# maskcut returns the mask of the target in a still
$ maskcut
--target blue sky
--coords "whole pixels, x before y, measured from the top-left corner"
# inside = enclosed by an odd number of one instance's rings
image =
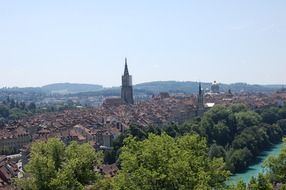
[[[31,0],[0,1],[0,86],[39,86],[56,82],[70,82],[100,84],[107,86],[119,86],[124,67],[124,57],[128,57],[129,69],[135,83],[163,80],[194,81],[211,81],[215,80],[226,83],[242,82],[266,84],[273,83],[286,83],[286,0],[280,0],[179,0],[146,0],[142,1],[126,0],[51,0],[47,1]]]

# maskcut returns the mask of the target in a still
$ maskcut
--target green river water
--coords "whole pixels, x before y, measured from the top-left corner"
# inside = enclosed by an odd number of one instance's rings
[[[270,149],[261,153],[261,154],[257,159],[257,163],[255,164],[250,166],[245,172],[236,174],[232,176],[228,182],[230,184],[234,183],[235,184],[239,181],[241,180],[247,183],[249,182],[252,176],[256,176],[260,173],[263,172],[263,166],[262,168],[263,163],[267,158],[268,156],[273,155],[278,155],[280,152],[283,146],[283,145],[282,141],[280,144],[277,144]]]

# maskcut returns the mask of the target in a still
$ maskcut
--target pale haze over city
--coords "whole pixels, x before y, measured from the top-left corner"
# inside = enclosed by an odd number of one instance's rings
[[[179,1],[155,1],[147,0],[141,1],[121,0],[95,1],[91,0],[83,1],[58,1],[16,0],[16,1],[0,1],[0,64],[1,68],[0,87],[25,86],[42,86],[50,83],[65,82],[100,84],[106,86],[120,86],[120,79],[124,66],[124,58],[128,57],[128,65],[135,84],[144,82],[173,80],[184,81],[218,81],[224,83],[245,82],[253,84],[285,84],[286,56],[286,1],[282,0],[269,1],[265,0],[250,0],[194,1],[185,0]]]

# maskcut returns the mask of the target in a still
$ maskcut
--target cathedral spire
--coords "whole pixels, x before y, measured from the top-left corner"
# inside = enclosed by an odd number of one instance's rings
[[[200,116],[203,114],[204,110],[204,94],[202,89],[201,82],[199,82],[199,93],[197,97],[198,98],[197,107],[197,115]]]
[[[133,91],[132,80],[132,76],[130,75],[129,74],[127,62],[127,58],[125,58],[125,64],[124,75],[122,77],[121,95],[121,99],[122,99],[124,103],[130,104],[134,104]]]
[[[199,95],[203,95],[202,94],[201,82],[199,82]]]
[[[125,56],[125,65],[124,74],[125,76],[129,75],[128,67],[127,62],[127,58]]]

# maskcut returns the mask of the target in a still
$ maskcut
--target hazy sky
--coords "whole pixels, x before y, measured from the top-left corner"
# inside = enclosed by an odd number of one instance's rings
[[[101,84],[107,86],[119,86],[124,67],[124,57],[128,57],[129,71],[133,75],[133,83],[163,80],[196,81],[216,81],[230,83],[238,81],[252,83],[286,83],[286,0],[280,0],[140,0],[45,0],[0,0],[0,86],[38,86],[58,82],[71,82]]]

